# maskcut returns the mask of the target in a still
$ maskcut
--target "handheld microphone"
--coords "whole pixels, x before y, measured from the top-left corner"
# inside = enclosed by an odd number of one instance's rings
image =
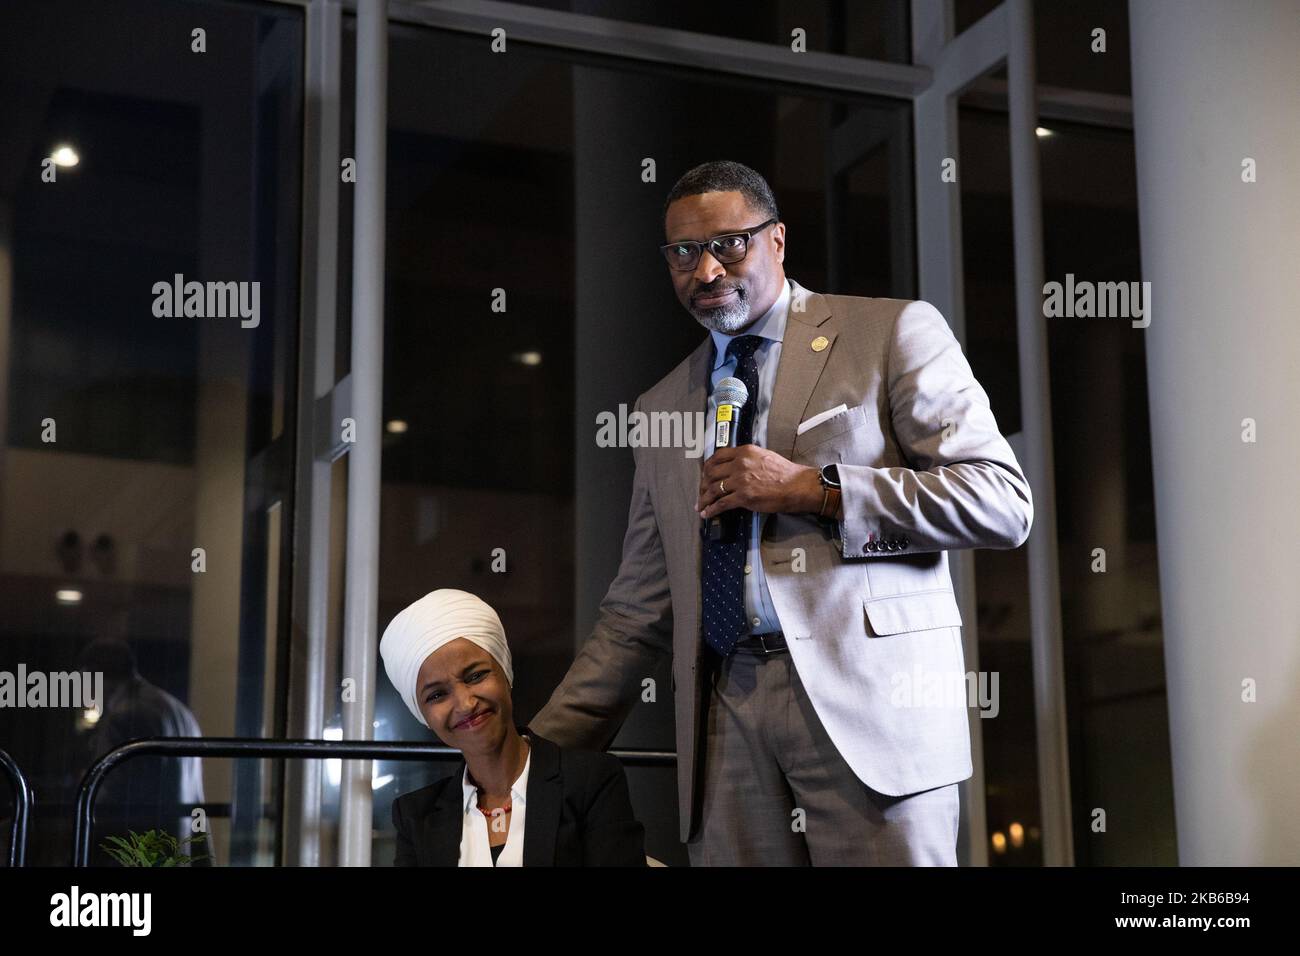
[[[734,377],[727,377],[720,381],[714,391],[716,406],[714,422],[715,452],[723,448],[734,447],[741,413],[749,397],[747,388],[743,381]],[[719,540],[724,533],[720,515],[716,515],[707,521],[707,531],[711,540]]]

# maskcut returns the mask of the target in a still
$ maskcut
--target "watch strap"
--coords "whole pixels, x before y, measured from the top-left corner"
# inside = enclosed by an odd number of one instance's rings
[[[824,492],[822,505],[817,517],[823,520],[833,520],[839,511],[841,500],[841,489],[826,485],[822,485]]]

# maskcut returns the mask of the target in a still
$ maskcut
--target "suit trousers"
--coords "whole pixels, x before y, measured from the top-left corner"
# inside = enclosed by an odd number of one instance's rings
[[[723,659],[707,648],[703,697],[706,708],[699,745],[703,757],[700,825],[687,845],[691,866],[955,866],[960,803],[957,783],[903,796],[883,795],[866,786],[842,758],[813,709],[788,650],[765,656],[736,653]]]

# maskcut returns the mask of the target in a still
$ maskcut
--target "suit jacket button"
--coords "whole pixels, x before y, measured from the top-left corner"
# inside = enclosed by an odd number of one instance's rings
[[[870,541],[863,546],[863,553],[869,553],[874,552],[875,548],[874,542]]]

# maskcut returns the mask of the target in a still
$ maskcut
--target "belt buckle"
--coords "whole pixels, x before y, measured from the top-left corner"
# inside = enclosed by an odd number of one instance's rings
[[[759,642],[761,649],[761,653],[765,656],[776,653],[784,648],[777,647],[769,648],[766,643],[766,636],[772,636],[777,632],[773,632],[773,635],[765,634],[755,635]]]

